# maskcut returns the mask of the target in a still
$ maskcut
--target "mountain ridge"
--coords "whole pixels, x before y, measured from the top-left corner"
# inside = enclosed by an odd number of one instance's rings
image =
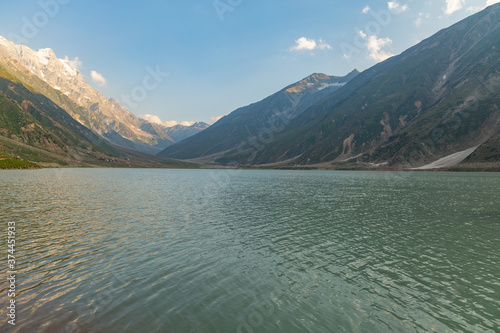
[[[67,113],[78,123],[90,129],[83,142],[96,133],[117,145],[154,154],[164,147],[158,156],[186,159],[201,159],[217,165],[297,165],[301,166],[354,164],[412,169],[427,168],[435,162],[466,152],[463,163],[498,162],[500,121],[500,4],[495,4],[439,32],[398,55],[390,58],[362,72],[355,70],[343,77],[314,73],[257,102],[237,109],[210,126],[202,123],[193,124],[192,129],[176,126],[169,128],[138,118],[116,102],[93,90],[87,90],[75,65],[69,59],[58,59],[51,49],[32,50],[24,46],[15,45],[0,36],[0,70],[2,102],[23,119],[30,119],[31,123],[19,129],[13,122],[9,125],[22,136],[10,132],[8,126],[0,127],[1,134],[32,144],[44,142],[53,150],[68,148],[46,130],[48,123],[40,125],[30,117],[43,111],[69,125],[59,108]],[[72,124],[70,129],[62,129],[58,136],[71,138],[83,132]],[[104,149],[105,155],[113,147],[89,148],[85,149]],[[190,134],[202,130],[197,135],[186,137],[182,132]],[[3,117],[6,124],[13,119]],[[83,91],[75,91],[80,86]]]
[[[162,130],[177,143],[190,137],[210,127],[210,125],[206,123],[202,122],[197,122],[189,126],[187,126],[180,124],[174,126],[165,128]]]
[[[0,36],[0,56],[6,61],[13,62],[17,61],[19,73],[23,72],[22,67],[70,99],[78,106],[78,111],[73,108],[68,109],[69,114],[88,128],[94,131],[109,141],[124,147],[153,154],[176,142],[159,126],[137,117],[112,98],[107,98],[88,84],[79,71],[74,62],[67,59],[58,59],[53,50],[48,48],[35,51],[26,46],[15,44]],[[37,88],[51,97],[62,108],[67,108],[67,103],[61,101],[61,96],[53,96],[52,92],[45,90],[44,85],[38,85]],[[192,130],[187,132],[198,133]]]
[[[92,167],[100,166],[111,167],[186,167],[191,168],[196,166],[188,163],[167,159],[159,158],[126,149],[109,143],[100,136],[70,116],[66,110],[62,108],[49,97],[59,97],[67,103],[67,107],[75,110],[79,108],[71,100],[29,72],[25,74],[25,69],[14,62],[0,58],[0,151],[2,162],[0,168],[33,168],[37,166],[48,167],[61,167],[65,166]],[[33,86],[42,87],[43,94]]]
[[[499,97],[497,92],[500,86],[500,12],[500,4],[496,4],[441,31],[396,56],[388,59],[362,72],[345,85],[330,94],[294,118],[268,142],[262,142],[258,145],[247,144],[243,149],[226,151],[223,156],[216,159],[217,163],[233,165],[257,165],[279,163],[305,165],[351,163],[361,163],[365,165],[386,165],[399,168],[407,168],[423,166],[445,156],[483,144],[500,131]],[[171,152],[174,146],[163,151]]]
[[[296,117],[311,105],[341,87],[359,74],[358,70],[354,70],[345,76],[331,76],[315,73],[293,84],[289,85],[261,101],[237,109],[214,124],[206,130],[179,143],[166,148],[157,156],[162,156],[185,159],[203,157],[220,154],[236,149],[259,135],[263,129],[269,131],[269,128],[274,128],[283,118],[292,119]]]

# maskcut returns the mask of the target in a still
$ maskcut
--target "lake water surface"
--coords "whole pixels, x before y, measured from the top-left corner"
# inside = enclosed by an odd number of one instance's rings
[[[286,332],[500,332],[500,173],[460,173],[196,170],[82,169],[46,169],[33,171],[0,171],[0,241],[4,250],[0,288],[0,332]],[[17,324],[14,329],[7,324],[7,221],[15,221],[17,226]]]

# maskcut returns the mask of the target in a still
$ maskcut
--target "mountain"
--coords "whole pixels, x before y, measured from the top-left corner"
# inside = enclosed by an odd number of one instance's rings
[[[163,131],[171,138],[176,142],[179,142],[190,137],[195,135],[211,126],[203,122],[197,122],[190,126],[186,126],[179,124],[168,128],[164,128]]]
[[[359,74],[359,71],[355,70],[343,77],[330,76],[323,74],[314,74],[296,83],[289,86],[259,102],[236,110],[199,134],[186,139],[180,143],[168,147],[157,155],[185,159],[204,157],[212,155],[212,157],[220,156],[228,151],[234,150],[252,140],[257,141],[259,136],[269,136],[269,132],[275,132],[281,125],[282,121],[288,122],[299,115],[309,107],[343,86]]]
[[[22,66],[15,60],[0,57],[0,168],[33,168],[41,166],[69,166],[162,167],[193,167],[193,165],[182,162],[159,158],[114,146],[70,116],[65,109],[78,112],[82,109],[65,95],[54,89]],[[52,100],[52,98],[67,106],[64,110]],[[34,88],[36,85],[40,90]],[[45,94],[52,97],[48,98]]]
[[[80,73],[75,62],[65,59],[58,59],[51,49],[44,49],[35,51],[23,45],[17,45],[0,36],[0,58],[11,63],[17,62],[18,66],[14,66],[18,71],[19,77],[25,77],[26,70],[49,85],[41,85],[36,82],[29,82],[39,91],[53,100],[57,105],[66,110],[72,117],[85,126],[99,134],[111,142],[124,147],[151,153],[155,153],[175,142],[157,126],[138,118],[128,110],[112,99],[108,99],[89,85]],[[69,98],[62,98],[54,94],[53,90],[59,91]],[[72,101],[77,107],[68,107],[68,99]]]
[[[500,4],[490,7],[438,33],[401,54],[375,66],[359,75],[347,85],[310,109],[292,122],[285,133],[257,153],[252,163],[269,163],[294,158],[294,163],[307,164],[345,160],[354,158],[367,163],[395,165],[406,167],[425,165],[445,156],[481,145],[500,132],[499,94],[500,72]]]
[[[117,151],[105,142],[97,135],[75,120],[49,99],[30,86],[24,84],[9,72],[9,68],[0,61],[0,150],[4,153],[9,153],[20,156],[25,159],[45,163],[56,163],[61,165],[70,164],[75,161],[86,163],[94,162],[100,159],[118,155]]]
[[[224,131],[228,138],[217,135],[225,129],[221,124],[185,141],[183,145],[174,145],[162,152],[165,156],[192,157],[223,150],[217,147],[228,148],[227,152],[215,161],[224,164],[267,164],[280,163],[284,165],[343,165],[347,163],[398,168],[427,167],[438,160],[457,163],[466,158],[464,163],[498,161],[500,124],[500,5],[496,4],[438,33],[399,55],[380,63],[356,76],[346,84],[319,101],[275,131],[267,139],[253,140],[257,129],[246,131],[244,126],[233,128],[236,132]],[[246,119],[246,124],[253,124],[252,120],[260,118],[256,112]],[[244,143],[235,149],[233,136]],[[205,140],[211,148],[203,145],[200,139]],[[235,112],[231,115],[234,120],[239,114]]]

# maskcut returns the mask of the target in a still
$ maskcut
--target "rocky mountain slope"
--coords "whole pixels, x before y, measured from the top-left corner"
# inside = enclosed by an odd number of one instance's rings
[[[69,164],[75,161],[85,161],[90,162],[119,155],[117,151],[84,126],[76,121],[63,110],[49,99],[30,86],[22,84],[15,76],[11,74],[6,66],[0,62],[0,148],[2,152],[20,155],[25,159],[45,163]]]
[[[202,122],[197,122],[190,126],[186,126],[179,124],[172,127],[162,129],[164,132],[177,143],[181,141],[197,134],[211,126],[206,123]]]
[[[233,150],[237,151],[241,147],[264,140],[268,140],[270,135],[279,132],[280,128],[299,115],[309,107],[343,86],[360,73],[356,70],[343,77],[330,76],[323,74],[314,74],[298,82],[287,87],[267,98],[259,102],[236,110],[202,132],[164,150],[158,155],[179,158],[197,158],[211,155],[220,157],[224,153]]]
[[[175,142],[155,124],[150,124],[140,119],[118,103],[112,99],[108,99],[88,84],[71,60],[58,59],[51,49],[44,49],[35,51],[23,45],[17,45],[0,36],[0,57],[6,63],[10,63],[17,72],[19,77],[24,77],[27,70],[53,89],[59,91],[75,104],[77,108],[68,108],[67,100],[54,95],[53,91],[49,91],[46,86],[31,82],[35,88],[50,98],[80,123],[99,134],[111,142],[127,148],[154,153]]]
[[[490,7],[438,33],[401,54],[371,68],[361,74],[344,87],[304,113],[290,124],[289,131],[257,153],[253,163],[265,163],[295,158],[295,163],[308,164],[332,161],[343,161],[354,158],[369,163],[405,166],[421,166],[453,153],[483,144],[500,132],[500,4]]]
[[[380,63],[356,76],[346,84],[313,104],[288,122],[282,121],[282,127],[260,138],[258,136],[268,125],[270,107],[253,110],[251,106],[232,113],[225,122],[213,126],[208,130],[179,144],[167,148],[161,155],[185,158],[192,158],[226,150],[222,156],[218,155],[215,161],[222,164],[241,165],[250,164],[297,165],[359,163],[367,165],[402,168],[414,168],[428,165],[444,157],[461,152],[474,152],[468,160],[498,159],[498,138],[500,127],[500,4],[496,4],[438,33],[399,55]],[[239,126],[227,126],[243,115],[247,117]],[[281,91],[278,96],[287,96]]]
[[[165,167],[193,167],[185,163],[156,157],[132,151],[110,144],[101,137],[77,121],[51,99],[34,87],[39,87],[50,96],[65,104],[67,109],[77,112],[81,109],[66,96],[53,88],[28,71],[11,59],[0,59],[0,168],[31,168],[39,166],[66,166]],[[32,86],[26,82],[33,82]]]

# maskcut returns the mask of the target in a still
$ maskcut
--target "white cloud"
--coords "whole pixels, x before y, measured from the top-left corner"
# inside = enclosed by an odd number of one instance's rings
[[[70,66],[74,69],[78,71],[79,71],[82,65],[82,61],[79,60],[79,57],[75,57],[74,59],[71,59],[67,56],[65,56],[63,60]]]
[[[155,124],[160,125],[167,128],[172,127],[178,125],[187,126],[191,126],[196,122],[188,121],[184,121],[180,122],[174,121],[167,121],[163,122],[159,117],[155,115],[146,114],[144,115],[140,115],[139,118],[143,119],[151,123]]]
[[[319,39],[318,44],[318,48],[321,49],[332,49],[332,48],[329,44],[325,43],[322,39]]]
[[[163,125],[163,123],[159,117],[155,115],[146,114],[144,115],[140,115],[139,118],[143,119],[151,123],[155,124],[159,124]]]
[[[106,80],[101,73],[95,72],[97,71],[92,70],[91,73],[91,77],[94,82],[100,86],[102,86],[106,85],[107,81]]]
[[[309,39],[305,37],[301,37],[295,41],[296,45],[289,50],[294,51],[306,50],[323,49],[332,49],[332,47],[324,42],[321,38],[317,41],[313,39]]]
[[[392,44],[392,40],[388,38],[377,38],[377,36],[369,36],[368,46],[367,47],[370,53],[370,57],[375,60],[380,62],[385,60],[388,58],[392,57],[394,54],[387,52],[382,50],[382,48],[388,45]]]
[[[465,4],[465,0],[446,0],[446,4],[447,6],[445,10],[444,11],[445,14],[450,15],[455,12],[463,8],[464,4]]]
[[[431,15],[428,13],[419,13],[417,18],[415,22],[415,23],[417,27],[421,25],[424,19],[429,19]]]
[[[378,62],[383,61],[393,56],[394,54],[383,50],[383,48],[392,44],[392,40],[388,38],[379,38],[375,35],[368,36],[367,34],[362,31],[359,31],[360,36],[367,41],[366,47],[369,53],[369,57]]]
[[[180,122],[174,121],[166,121],[162,123],[159,125],[163,125],[163,126],[168,128],[173,127],[179,125],[185,126],[187,127],[191,126],[196,122],[188,121],[184,121]]]
[[[485,6],[469,6],[467,9],[467,11],[472,13],[476,13],[486,8]]]
[[[216,117],[211,117],[212,124],[213,123],[215,123],[219,120],[225,116],[218,116]]]
[[[362,10],[363,15],[364,14],[367,14],[371,9],[368,5]]]
[[[497,3],[500,3],[500,0],[487,0],[485,5],[483,6],[469,6],[466,10],[472,13],[476,13],[486,8],[487,7]]]
[[[399,14],[408,10],[408,5],[406,4],[402,5],[398,2],[396,1],[392,1],[387,3],[388,7],[388,9],[392,12],[396,14]]]

